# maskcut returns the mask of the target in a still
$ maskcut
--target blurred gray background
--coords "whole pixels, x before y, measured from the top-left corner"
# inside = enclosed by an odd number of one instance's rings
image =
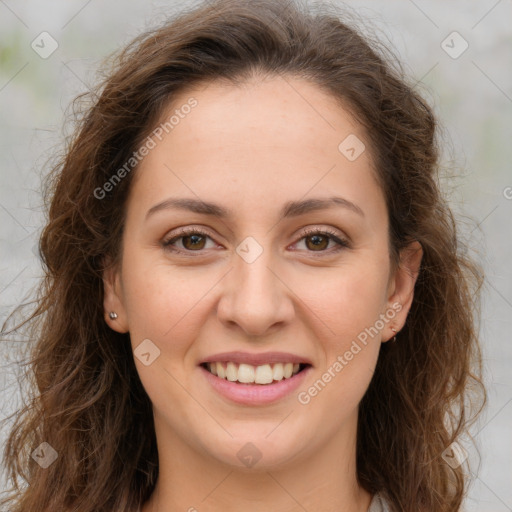
[[[466,445],[473,466],[472,481],[465,511],[498,512],[512,511],[512,319],[512,168],[512,0],[457,1],[429,0],[353,0],[344,4],[370,22],[377,34],[392,44],[408,71],[433,106],[443,127],[446,141],[442,162],[458,172],[460,177],[445,183],[452,206],[459,216],[462,233],[470,251],[484,266],[487,278],[483,293],[481,332],[489,403],[485,413],[472,430],[481,458],[481,465],[477,464],[477,451]],[[103,59],[145,29],[154,25],[191,2],[124,0],[102,2],[96,0],[0,1],[0,323],[11,309],[27,298],[41,275],[35,243],[43,224],[40,178],[48,159],[62,142],[66,110],[74,97],[94,83],[98,66]],[[20,404],[16,380],[16,345],[1,343],[0,410],[3,418]]]

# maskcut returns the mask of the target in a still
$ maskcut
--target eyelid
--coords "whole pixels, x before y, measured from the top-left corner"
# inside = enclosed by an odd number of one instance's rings
[[[303,239],[310,235],[316,234],[321,235],[327,235],[329,238],[337,243],[337,247],[329,250],[321,251],[306,251],[310,254],[320,257],[323,255],[335,254],[341,250],[351,248],[351,243],[349,238],[330,227],[313,227],[311,228],[307,228],[301,231],[298,236],[300,236],[294,244],[298,243]]]
[[[294,245],[310,235],[317,234],[327,236],[337,244],[337,247],[322,251],[305,251],[315,256],[321,256],[335,253],[343,249],[351,248],[351,243],[347,237],[339,233],[330,227],[309,227],[301,230],[296,236],[299,237],[293,244]],[[188,226],[183,228],[178,228],[178,231],[169,236],[165,236],[161,243],[164,248],[172,251],[176,254],[183,254],[187,255],[198,256],[205,252],[204,249],[196,251],[187,251],[180,249],[176,249],[170,245],[176,241],[183,237],[196,234],[206,237],[217,243],[210,232],[201,227]]]
[[[188,236],[195,234],[198,234],[204,237],[207,237],[214,241],[213,235],[202,227],[188,226],[183,228],[178,228],[178,231],[169,236],[170,235],[166,235],[161,242],[162,248],[171,250],[175,253],[181,254],[194,255],[193,253],[196,252],[199,254],[205,250],[197,251],[185,251],[181,249],[176,249],[171,246],[171,243],[178,240],[183,237]]]

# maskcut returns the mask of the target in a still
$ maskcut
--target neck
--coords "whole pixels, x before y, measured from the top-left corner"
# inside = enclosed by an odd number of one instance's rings
[[[357,422],[345,426],[326,444],[303,448],[293,459],[278,465],[264,466],[264,457],[251,468],[228,465],[195,450],[175,433],[164,428],[159,429],[156,421],[159,458],[159,477],[151,498],[142,508],[142,512],[233,512],[241,510],[245,512],[259,512],[266,509],[275,512],[300,512],[318,510],[342,512],[367,512],[372,496],[358,485],[356,473],[355,435]]]

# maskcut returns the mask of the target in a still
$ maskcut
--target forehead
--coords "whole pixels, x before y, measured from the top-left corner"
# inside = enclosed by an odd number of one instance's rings
[[[137,169],[134,193],[156,201],[168,195],[196,196],[201,199],[214,198],[260,209],[306,196],[310,192],[316,196],[336,190],[354,201],[374,202],[377,210],[383,206],[383,198],[374,176],[367,138],[362,128],[348,111],[333,97],[311,82],[290,77],[274,77],[263,79],[255,79],[239,85],[222,82],[211,82],[182,92],[174,97],[161,118],[162,127],[167,121],[167,128]]]
[[[310,81],[293,77],[275,76],[256,77],[236,85],[226,81],[207,82],[192,89],[180,92],[163,113],[162,122],[183,110],[187,110],[186,105],[193,99],[198,103],[186,116],[180,116],[179,122],[172,129],[176,143],[179,136],[197,145],[198,150],[202,149],[205,145],[223,143],[227,146],[236,147],[243,151],[254,145],[271,147],[292,148],[298,144],[316,152],[336,150],[341,137],[350,134],[358,134],[364,137],[362,128],[340,101]]]

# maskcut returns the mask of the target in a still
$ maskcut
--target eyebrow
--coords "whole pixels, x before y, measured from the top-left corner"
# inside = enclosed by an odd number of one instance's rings
[[[286,202],[279,214],[279,220],[293,217],[320,210],[329,209],[337,206],[345,208],[363,217],[364,213],[362,209],[351,201],[341,197],[334,196],[327,198],[314,198],[303,200]],[[171,209],[185,210],[200,214],[207,215],[216,216],[222,219],[231,218],[235,217],[234,212],[218,204],[197,199],[191,198],[169,198],[150,208],[146,215],[146,220],[152,215],[160,211]]]

